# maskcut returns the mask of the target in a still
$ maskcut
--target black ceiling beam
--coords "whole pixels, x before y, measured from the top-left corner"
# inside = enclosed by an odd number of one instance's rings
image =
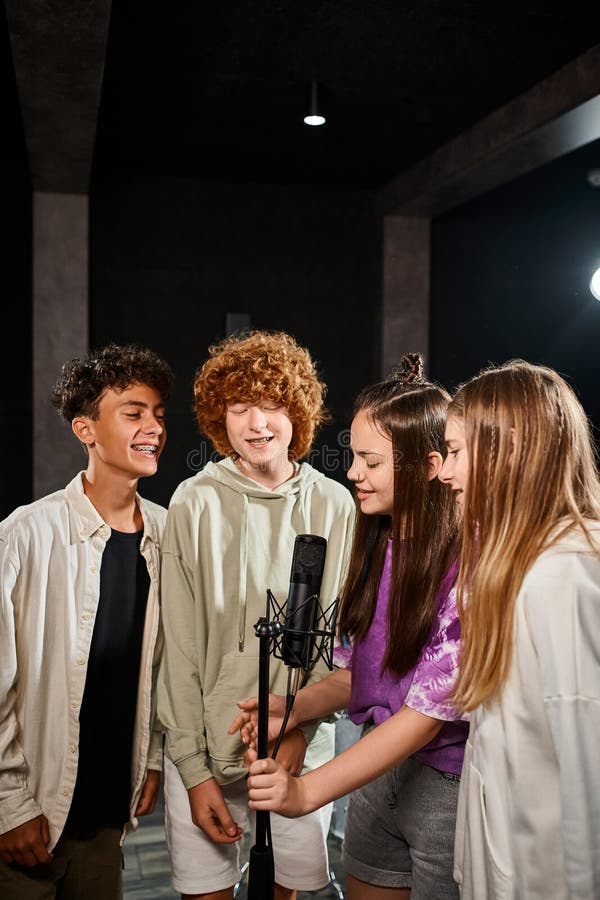
[[[377,192],[382,213],[409,216],[435,216],[574,150],[600,137],[600,43],[564,66],[529,90],[503,106],[396,177]]]
[[[71,193],[87,193],[93,155],[111,6],[111,0],[88,0],[82,3],[71,0],[5,0],[8,25],[33,189],[42,192]]]

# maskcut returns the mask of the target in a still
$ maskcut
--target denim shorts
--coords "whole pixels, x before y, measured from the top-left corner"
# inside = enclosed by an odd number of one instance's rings
[[[453,860],[455,825],[460,778],[456,775],[439,771],[411,757],[398,766],[351,794],[347,813],[342,852],[345,872],[371,885],[395,888],[411,888],[411,900],[458,900],[459,892],[453,877]]]

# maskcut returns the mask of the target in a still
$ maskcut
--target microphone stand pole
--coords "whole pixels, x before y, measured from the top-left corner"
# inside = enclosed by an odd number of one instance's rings
[[[276,601],[271,591],[267,590],[266,616],[259,618],[255,626],[255,634],[259,639],[258,716],[258,727],[257,754],[260,759],[268,757],[269,663],[271,644],[274,643],[274,655],[289,666],[290,662],[284,651],[282,635],[286,635],[286,617],[283,610]],[[247,900],[274,900],[274,864],[269,812],[265,810],[256,810],[255,843],[249,855]],[[295,652],[295,665],[288,673],[288,698],[293,700],[301,678],[306,671],[311,671],[317,659],[322,659],[331,671],[333,667],[332,650],[338,602],[336,599],[324,612],[318,605],[319,613],[314,624],[306,631],[287,627],[292,637],[304,634],[321,641],[316,654],[309,659],[301,659]],[[283,732],[283,728],[276,744],[275,756]],[[272,607],[276,612],[274,619],[270,621]]]
[[[247,900],[274,900],[274,864],[270,830],[270,816],[268,811],[256,810],[256,824],[255,845],[250,849]],[[261,617],[256,624],[255,633],[259,640],[258,724],[258,758],[266,758],[268,754],[268,710],[269,688],[269,648],[272,635],[272,627],[267,618]]]

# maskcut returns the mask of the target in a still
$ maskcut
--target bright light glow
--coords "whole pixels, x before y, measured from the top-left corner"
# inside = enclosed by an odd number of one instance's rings
[[[596,299],[600,301],[600,268],[594,272],[590,281],[590,288],[591,292]]]
[[[318,126],[324,124],[326,120],[324,116],[320,115],[306,115],[304,119],[305,124],[312,126]]]

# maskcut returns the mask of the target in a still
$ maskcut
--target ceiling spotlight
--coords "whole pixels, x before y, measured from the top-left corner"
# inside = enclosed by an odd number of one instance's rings
[[[587,180],[591,186],[596,187],[600,187],[600,168],[590,169],[587,175]]]
[[[323,125],[326,120],[323,109],[320,87],[317,82],[312,80],[307,87],[306,109],[304,117],[304,123],[311,126],[316,126]]]
[[[593,295],[596,299],[600,301],[600,267],[593,274],[590,283],[590,290]]]

